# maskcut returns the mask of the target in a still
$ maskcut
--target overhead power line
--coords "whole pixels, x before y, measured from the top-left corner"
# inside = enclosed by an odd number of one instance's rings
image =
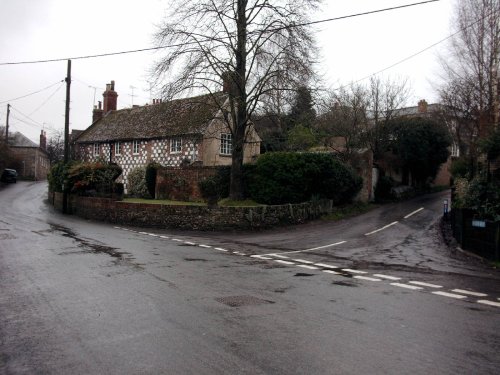
[[[32,95],[34,95],[49,89],[62,82],[64,82],[64,80],[62,80],[44,88],[30,93],[25,95],[7,100],[0,102],[0,105],[3,104],[11,102],[28,97]]]
[[[122,51],[80,56],[28,61],[10,62],[6,62],[0,63],[0,66],[10,65],[33,64],[64,61],[69,60],[76,60],[105,57],[128,54],[152,51],[170,48],[180,47],[191,44],[197,44],[201,42],[209,41],[214,39],[213,37],[199,36],[204,38],[207,40],[201,41],[189,42],[164,46],[153,47]],[[399,6],[380,9],[343,16],[298,24],[288,25],[268,31],[278,31],[282,29],[286,29],[306,26],[330,22],[351,18],[401,9],[437,2],[441,0],[429,0]]]

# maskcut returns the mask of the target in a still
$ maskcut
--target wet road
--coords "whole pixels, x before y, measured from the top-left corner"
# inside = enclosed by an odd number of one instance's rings
[[[448,248],[441,240],[438,220],[446,194],[439,194],[380,208],[359,217],[335,223],[321,222],[257,233],[189,233],[121,227],[59,215],[46,206],[46,184],[20,182],[0,190],[0,374],[412,374],[495,374],[500,364],[500,275],[498,271]]]

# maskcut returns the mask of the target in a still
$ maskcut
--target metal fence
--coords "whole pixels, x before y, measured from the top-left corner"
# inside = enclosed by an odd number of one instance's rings
[[[494,221],[483,220],[477,217],[475,211],[468,209],[453,209],[450,213],[451,223],[454,237],[464,250],[467,250],[487,259],[498,261],[500,260],[500,221]]]

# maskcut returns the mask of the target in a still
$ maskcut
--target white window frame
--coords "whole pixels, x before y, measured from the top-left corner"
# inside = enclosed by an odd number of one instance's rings
[[[460,155],[459,148],[457,144],[453,142],[451,146],[451,148],[450,153],[452,157],[459,157]]]
[[[100,147],[99,143],[94,143],[93,146],[93,156],[95,157],[100,155]]]
[[[133,156],[134,155],[138,155],[140,152],[140,141],[136,140],[133,140],[132,145]]]
[[[121,142],[117,141],[116,141],[114,145],[115,156],[121,155]]]
[[[179,137],[175,137],[170,140],[170,153],[173,154],[177,154],[182,152],[182,139]]]
[[[232,144],[233,138],[231,133],[221,133],[220,140],[220,151],[219,149],[220,154],[226,156],[230,156],[232,153]]]

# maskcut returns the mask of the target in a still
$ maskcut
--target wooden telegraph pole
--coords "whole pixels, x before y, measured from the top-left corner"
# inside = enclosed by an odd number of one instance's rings
[[[69,162],[69,123],[70,101],[70,97],[71,75],[71,60],[68,60],[67,69],[67,76],[65,80],[66,84],[66,92],[65,115],[65,121],[64,144],[64,162],[65,164]],[[63,186],[63,213],[68,213],[68,195],[66,187],[67,186]]]

